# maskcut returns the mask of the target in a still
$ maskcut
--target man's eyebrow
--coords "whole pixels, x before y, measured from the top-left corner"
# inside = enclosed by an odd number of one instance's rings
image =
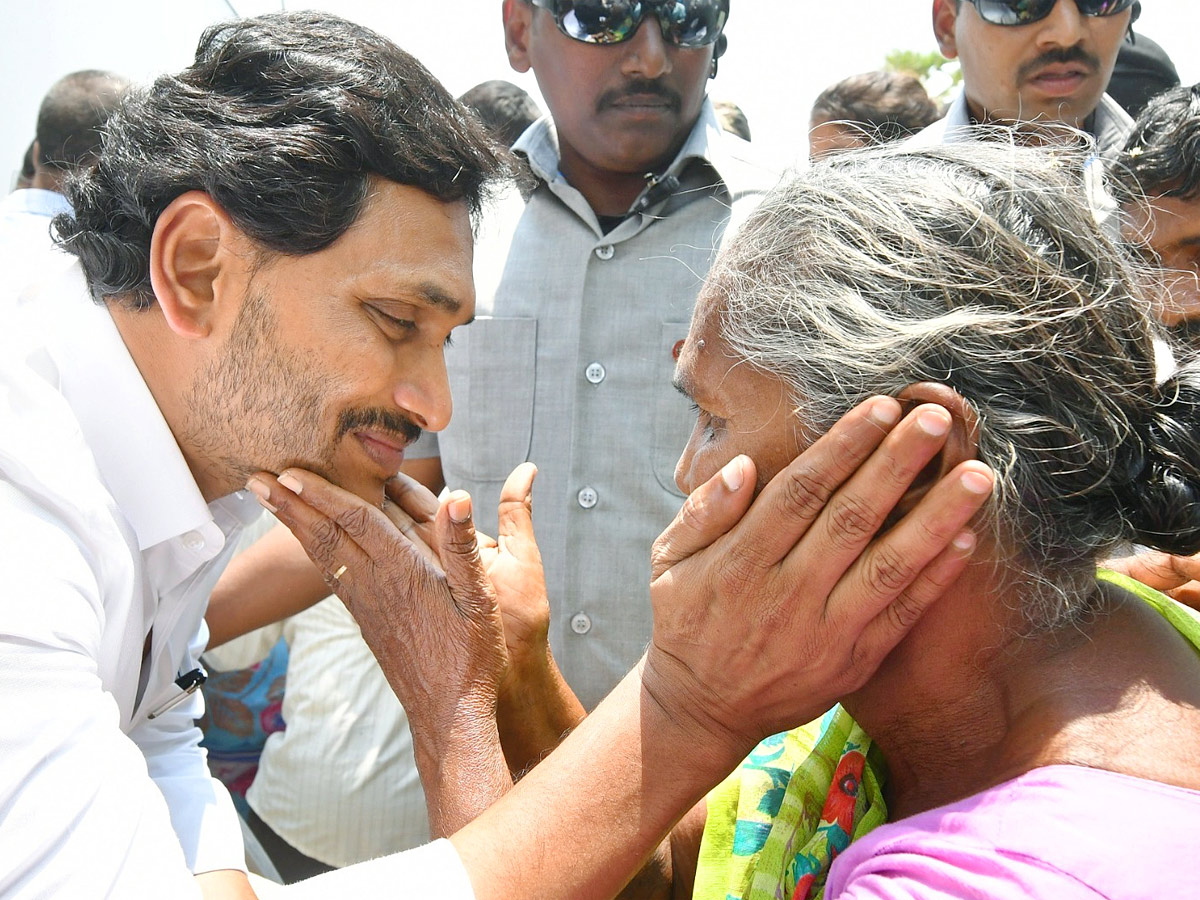
[[[676,369],[672,379],[672,385],[674,389],[690,400],[694,398],[694,389],[686,374]]]
[[[416,293],[431,306],[437,307],[451,313],[457,313],[461,307],[460,302],[435,284],[426,282],[417,286]]]

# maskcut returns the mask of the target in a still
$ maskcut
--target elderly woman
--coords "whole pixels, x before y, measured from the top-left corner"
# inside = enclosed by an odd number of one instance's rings
[[[709,277],[679,369],[679,381],[698,406],[698,426],[676,472],[682,487],[696,486],[734,453],[749,453],[767,476],[864,396],[887,393],[907,404],[936,403],[952,414],[951,434],[926,483],[966,459],[978,458],[993,467],[997,480],[973,563],[860,690],[843,697],[814,760],[789,771],[787,739],[760,746],[736,778],[712,795],[697,896],[809,896],[822,883],[828,859],[882,820],[892,822],[849,848],[830,874],[826,896],[1178,896],[1194,891],[1196,866],[1179,836],[1200,828],[1200,673],[1193,622],[1170,602],[1117,577],[1097,577],[1096,564],[1130,541],[1182,554],[1200,547],[1200,404],[1195,368],[1156,371],[1151,310],[1128,260],[1106,240],[1081,202],[1075,161],[1036,151],[978,146],[848,156],[781,187],[756,211]],[[831,783],[824,800],[813,804],[813,782]],[[1128,827],[1132,811],[1162,828]]]
[[[480,896],[604,897],[648,854],[665,820],[681,819],[630,893],[708,897],[1131,897],[1192,895],[1200,875],[1193,839],[1200,831],[1200,628],[1172,601],[1096,565],[1131,542],[1182,554],[1200,549],[1200,383],[1189,362],[1170,373],[1155,368],[1155,324],[1133,265],[1103,234],[1086,208],[1079,158],[1070,152],[968,144],[936,149],[892,148],[840,157],[784,184],[746,222],[709,275],[678,365],[677,384],[697,405],[697,425],[676,472],[690,504],[655,550],[656,633],[643,666],[506,797],[453,838]],[[743,617],[708,579],[757,571],[777,543],[757,518],[759,545],[687,534],[724,530],[720,481],[736,493],[745,474],[765,489],[738,530],[783,492],[823,499],[834,489],[806,481],[797,464],[830,447],[862,457],[845,424],[867,408],[885,409],[880,394],[911,413],[888,439],[917,426],[938,443],[906,469],[901,455],[870,471],[891,515],[882,522],[869,495],[838,490],[818,517],[827,543],[822,557],[809,530],[804,568],[791,568],[774,607],[748,589]],[[897,536],[952,482],[982,498],[992,485],[996,488],[960,545],[975,550],[932,606],[903,600],[914,567]],[[820,587],[870,540],[871,562],[843,579],[895,580],[901,600],[884,611],[899,628],[890,653],[862,640],[864,631],[828,628],[844,607],[792,599],[814,582]],[[829,697],[840,702],[822,722],[768,739],[690,814],[683,810],[711,769],[693,773],[695,745],[736,746],[766,722],[817,716]],[[329,572],[336,561],[309,537],[322,517],[276,486],[271,499]],[[671,723],[694,721],[708,713],[702,739],[682,742]],[[519,530],[509,552],[532,564],[531,534]],[[304,501],[333,511],[317,482],[304,481]],[[669,734],[680,766],[654,748]],[[504,610],[511,620],[531,617],[529,602]],[[744,680],[761,686],[737,695],[727,685]],[[373,615],[366,587],[352,604]],[[512,591],[492,574],[505,606]]]

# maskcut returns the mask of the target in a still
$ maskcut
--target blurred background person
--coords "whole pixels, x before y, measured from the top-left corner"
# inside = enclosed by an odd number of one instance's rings
[[[1153,97],[1180,84],[1180,77],[1174,63],[1164,49],[1154,41],[1142,34],[1135,34],[1131,27],[1120,47],[1107,91],[1131,116],[1137,117]]]
[[[874,71],[848,77],[824,90],[815,101],[810,115],[809,154],[811,159],[818,159],[832,152],[893,141],[917,133],[938,119],[941,114],[941,109],[914,75],[900,72]]]
[[[505,147],[511,147],[528,127],[542,115],[540,107],[525,90],[506,80],[494,79],[479,83],[457,98],[476,114],[491,134]]]
[[[1125,212],[1125,236],[1165,269],[1164,295],[1158,311],[1160,318],[1178,336],[1196,345],[1200,340],[1200,84],[1176,87],[1152,99],[1139,118],[1113,173]]]
[[[747,116],[738,104],[728,100],[713,100],[713,107],[719,121],[724,130],[740,137],[748,143],[751,139],[751,132]]]
[[[13,190],[19,190],[31,187],[36,170],[35,163],[35,149],[36,139],[29,144],[22,161],[22,165],[14,184]]]
[[[65,178],[74,171],[92,166],[98,157],[103,135],[103,126],[130,82],[110,71],[84,70],[65,75],[50,88],[41,103],[36,121],[36,136],[28,155],[32,156],[33,170],[28,187],[16,189],[0,201],[0,296],[9,298],[42,270],[48,253],[54,252],[50,232],[51,218],[72,208],[62,193]]]

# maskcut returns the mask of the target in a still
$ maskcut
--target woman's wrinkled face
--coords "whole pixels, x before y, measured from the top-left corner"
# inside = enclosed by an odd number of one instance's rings
[[[721,336],[715,301],[702,297],[696,308],[691,329],[678,360],[674,385],[692,401],[698,420],[677,465],[675,475],[677,486],[687,494],[713,476],[723,465],[741,453],[750,456],[756,464],[759,490],[806,446],[790,397],[782,380],[750,366],[732,355]]]

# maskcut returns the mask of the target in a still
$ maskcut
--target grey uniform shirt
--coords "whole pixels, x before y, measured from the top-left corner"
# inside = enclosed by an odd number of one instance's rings
[[[695,416],[671,384],[677,346],[686,335],[694,300],[730,221],[748,212],[778,174],[757,160],[749,144],[722,131],[707,101],[699,120],[667,173],[680,179],[677,190],[657,194],[644,212],[635,212],[605,235],[585,198],[558,173],[557,139],[552,123],[544,118],[529,128],[513,149],[526,155],[539,183],[512,229],[503,229],[507,254],[493,254],[503,273],[478,272],[479,297],[476,322],[459,333],[446,356],[455,409],[448,429],[410,449],[410,458],[440,453],[447,486],[471,492],[480,528],[494,534],[499,493],[505,477],[520,462],[531,459],[540,468],[534,491],[534,525],[546,571],[552,611],[551,644],[568,682],[590,709],[638,659],[650,637],[649,557],[652,542],[679,509],[684,496],[674,484],[674,468]]]

